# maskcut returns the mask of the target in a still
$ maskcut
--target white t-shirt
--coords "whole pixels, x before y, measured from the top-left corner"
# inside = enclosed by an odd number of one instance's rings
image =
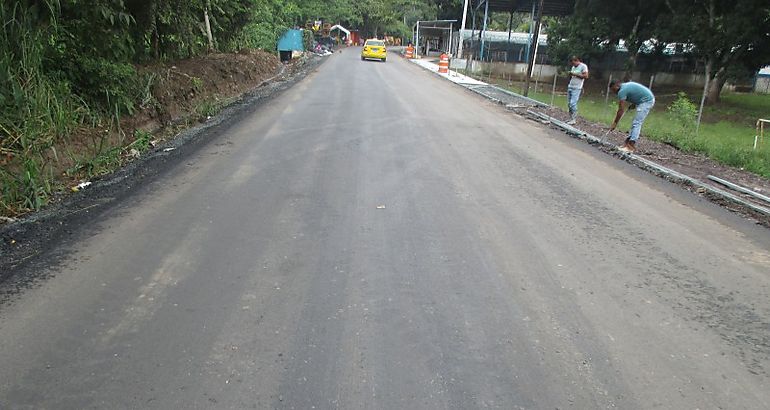
[[[569,83],[568,88],[577,89],[583,89],[584,79],[582,78],[572,76]],[[581,62],[576,66],[571,67],[571,73],[579,74],[588,72],[588,68],[587,65]]]

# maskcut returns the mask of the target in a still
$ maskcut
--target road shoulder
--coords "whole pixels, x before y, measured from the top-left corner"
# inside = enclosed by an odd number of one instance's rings
[[[58,244],[71,239],[75,233],[87,228],[92,220],[110,210],[112,206],[131,196],[136,189],[159,177],[197,151],[215,140],[240,120],[292,87],[316,71],[328,58],[311,57],[307,62],[290,74],[277,78],[246,93],[225,108],[221,112],[204,123],[185,129],[165,143],[156,147],[135,161],[101,179],[92,182],[88,187],[45,209],[8,224],[0,226],[0,301],[28,286],[41,262],[46,264],[63,256],[54,254]]]

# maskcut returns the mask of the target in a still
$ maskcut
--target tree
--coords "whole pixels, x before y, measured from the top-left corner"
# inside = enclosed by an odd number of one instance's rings
[[[525,13],[513,13],[512,18],[510,13],[495,13],[490,13],[488,24],[488,30],[493,31],[503,31],[507,32],[509,28],[509,23],[511,26],[513,31],[518,31],[519,27],[524,27],[525,25],[528,31],[530,15]]]
[[[462,15],[462,9],[464,2],[463,0],[423,0],[428,4],[435,7],[436,11],[436,19],[455,19]]]
[[[590,4],[594,13],[602,13],[608,23],[609,44],[615,45],[622,39],[628,52],[628,58],[626,64],[626,74],[628,77],[636,66],[639,53],[644,42],[654,37],[658,28],[658,17],[663,10],[664,0],[641,0],[625,2],[608,2],[604,0],[593,0]]]
[[[681,41],[692,45],[696,55],[705,61],[706,71],[711,79],[706,101],[710,104],[719,102],[722,89],[728,80],[746,76],[755,72],[770,61],[770,4],[765,0],[669,0],[666,5],[672,16],[671,22],[678,30],[682,37]]]
[[[570,51],[586,55],[597,55],[609,50],[622,40],[629,52],[626,68],[627,73],[632,72],[642,46],[647,41],[652,41],[657,51],[661,52],[666,43],[679,43],[704,62],[710,79],[707,102],[712,104],[718,102],[725,83],[730,79],[745,78],[770,61],[770,3],[766,0],[660,0],[621,2],[610,0],[578,0],[574,15],[559,20],[549,37],[550,55],[558,61],[563,60]]]
[[[605,18],[591,15],[587,13],[576,13],[575,15],[554,20],[553,24],[549,27],[548,44],[548,54],[551,61],[566,63],[571,55],[577,55],[588,62],[594,57],[602,56],[615,44],[609,42],[611,28],[609,21]]]
[[[583,0],[576,3],[574,14],[556,21],[549,35],[549,48],[553,49],[550,54],[559,61],[566,61],[568,54],[577,54],[587,58],[610,52],[622,41],[628,52],[628,58],[625,67],[628,76],[636,66],[638,56],[644,41],[653,37],[658,29],[658,19],[664,7],[664,0],[640,0],[624,2],[617,2],[613,0]]]

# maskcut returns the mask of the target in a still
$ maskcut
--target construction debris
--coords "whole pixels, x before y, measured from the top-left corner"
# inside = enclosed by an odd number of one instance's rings
[[[0,216],[0,223],[4,224],[8,224],[16,222],[17,220],[16,218]]]
[[[731,182],[717,177],[712,175],[708,175],[708,178],[713,181],[728,187],[734,190],[751,196],[755,198],[770,204],[770,197],[761,194],[754,191],[750,189]]]
[[[82,182],[76,186],[72,187],[72,191],[75,192],[77,192],[86,188],[92,185],[92,182],[88,181],[84,182]]]

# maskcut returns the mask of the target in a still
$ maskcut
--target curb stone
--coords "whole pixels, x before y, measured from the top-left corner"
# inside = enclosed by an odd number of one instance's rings
[[[625,154],[618,152],[613,153],[627,162],[669,181],[695,187],[700,192],[707,193],[718,198],[735,204],[770,218],[770,208],[751,203],[727,191],[717,188],[698,179],[691,177],[635,154]],[[509,111],[517,111],[526,109],[525,114],[544,124],[551,124],[568,134],[587,141],[592,144],[615,150],[614,144],[610,143],[548,115],[533,111],[528,107],[515,104],[510,104],[493,97],[484,94],[478,90],[484,87],[491,87],[528,103],[532,106],[546,107],[548,105],[517,93],[490,85],[465,85],[449,81],[486,98],[498,104],[504,104]],[[445,77],[416,63],[410,62],[448,81]]]
[[[762,206],[751,203],[731,193],[712,186],[696,178],[691,177],[635,154],[618,152],[620,158],[639,167],[664,178],[675,182],[684,183],[706,191],[711,194],[716,195],[724,199],[750,209],[763,215],[770,216],[770,209]],[[544,121],[561,129],[566,133],[588,141],[591,143],[614,149],[614,144],[602,140],[590,134],[569,125],[555,118],[528,109],[526,113],[533,117]]]

